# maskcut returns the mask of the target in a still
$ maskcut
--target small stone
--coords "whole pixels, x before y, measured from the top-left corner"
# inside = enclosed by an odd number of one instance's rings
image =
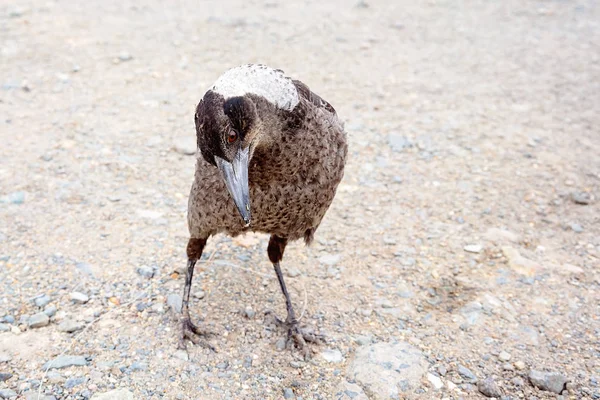
[[[77,263],[76,263],[75,267],[84,274],[90,276],[94,276],[94,270],[92,265],[86,262],[79,262]]]
[[[292,267],[286,269],[286,275],[291,278],[297,277],[297,276],[301,275],[301,271],[298,268]]]
[[[442,376],[445,376],[447,373],[447,368],[443,365],[439,365],[437,369],[438,373]]]
[[[413,147],[413,145],[406,137],[398,135],[399,134],[391,134],[389,135],[388,136],[388,143],[392,151],[397,152],[401,152],[405,149],[408,148]]]
[[[102,393],[97,393],[92,396],[91,400],[134,400],[134,394],[125,389],[116,389],[108,392]]]
[[[246,318],[250,319],[254,318],[254,317],[256,313],[250,306],[247,306],[244,310],[243,314],[247,317]]]
[[[285,399],[295,399],[295,395],[292,389],[290,388],[284,388],[283,390],[283,394]]]
[[[286,347],[286,339],[282,337],[283,338],[278,339],[276,343],[276,349],[280,351],[284,350]]]
[[[167,300],[167,304],[171,309],[174,313],[178,314],[181,313],[182,309],[182,297],[178,294],[172,293],[168,295]]]
[[[56,306],[54,305],[49,305],[45,307],[44,312],[48,317],[52,317],[56,314],[57,310]]]
[[[0,364],[2,363],[6,363],[12,360],[12,358],[9,354],[1,353],[0,354]]]
[[[178,153],[184,155],[192,155],[196,154],[197,148],[196,137],[192,135],[187,135],[187,136],[176,138],[173,143],[173,149]]]
[[[514,371],[514,367],[511,363],[507,362],[502,365],[502,369],[506,371]]]
[[[427,376],[428,381],[432,384],[433,387],[437,390],[441,389],[443,387],[443,383],[441,379],[435,375],[431,373],[428,373]]]
[[[11,378],[13,375],[10,373],[8,373],[0,372],[0,382],[4,382]]]
[[[48,304],[49,304],[51,300],[49,296],[45,294],[35,298],[34,302],[37,307],[44,307]]]
[[[125,51],[122,51],[118,56],[119,61],[124,62],[129,61],[133,59],[133,56],[129,53]]]
[[[475,374],[467,368],[459,364],[458,368],[458,372],[461,376],[469,381],[473,382],[477,381],[477,378]]]
[[[511,355],[505,351],[501,351],[498,356],[498,359],[501,361],[505,362],[510,360],[511,359]]]
[[[355,337],[354,336],[354,341],[360,346],[368,345],[372,343],[373,339],[372,336],[368,335],[359,335]]]
[[[132,364],[130,367],[131,371],[145,371],[149,368],[148,367],[147,363],[137,361],[133,363]]]
[[[0,332],[9,332],[11,329],[9,325],[8,324],[0,323]]]
[[[23,204],[25,200],[25,192],[19,191],[21,192],[14,192],[7,195],[1,198],[0,197],[0,202],[16,204]]]
[[[136,272],[143,277],[150,279],[154,277],[155,271],[152,267],[143,265],[137,268]]]
[[[325,349],[320,353],[323,359],[328,362],[333,363],[339,363],[343,361],[343,357],[341,353],[338,349]]]
[[[15,322],[15,318],[11,315],[7,315],[3,317],[4,321],[5,322],[9,324],[13,324]]]
[[[576,223],[572,223],[569,225],[572,230],[576,233],[581,233],[585,230],[584,229],[580,224]]]
[[[501,398],[502,392],[492,377],[488,377],[483,380],[480,380],[477,385],[478,390],[487,397]]]
[[[43,327],[48,325],[50,321],[48,316],[45,313],[41,312],[34,315],[29,318],[28,322],[28,326],[31,328],[36,328]]]
[[[516,376],[518,377],[514,377],[511,381],[512,384],[518,387],[522,387],[525,383],[522,377]]]
[[[586,192],[575,192],[571,194],[571,198],[574,203],[582,205],[587,205],[591,204],[592,200],[591,194]]]
[[[189,359],[189,356],[186,350],[178,350],[173,353],[173,355],[174,357],[181,360],[186,361],[190,360]]]
[[[319,262],[326,265],[331,266],[337,264],[340,260],[342,255],[338,254],[327,254],[320,257],[319,258]]]
[[[203,299],[205,296],[205,292],[201,290],[197,291],[198,292],[193,293],[193,297],[197,299]]]
[[[65,355],[55,358],[55,359],[44,364],[43,369],[59,369],[66,368],[72,366],[84,366],[88,364],[88,361],[82,356],[76,356]]]
[[[70,389],[76,386],[78,386],[86,382],[87,380],[87,378],[83,377],[71,377],[73,378],[68,378],[65,382],[65,387]]]
[[[478,244],[469,244],[471,245],[467,245],[464,247],[464,251],[471,253],[480,253],[482,250],[483,248],[484,247]]]
[[[89,297],[86,295],[80,292],[72,292],[70,295],[71,300],[75,303],[82,304],[84,304],[88,302],[89,301]]]
[[[546,372],[534,370],[530,370],[528,377],[531,383],[538,388],[545,391],[548,391],[559,394],[563,391],[568,379],[560,373],[552,372]]]
[[[515,368],[518,370],[524,370],[526,368],[526,364],[522,361],[518,361],[514,363]]]
[[[0,389],[0,398],[3,399],[9,399],[13,398],[17,396],[17,394],[14,390],[8,389]]]
[[[58,329],[59,331],[64,332],[70,333],[83,329],[85,325],[82,322],[76,321],[69,319],[65,319],[59,324]]]
[[[58,383],[62,383],[64,381],[64,377],[59,373],[53,370],[49,370],[46,375],[49,381],[56,384]]]

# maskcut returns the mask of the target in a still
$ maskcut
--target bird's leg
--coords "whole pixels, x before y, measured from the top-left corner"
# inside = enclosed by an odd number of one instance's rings
[[[305,342],[319,342],[318,336],[308,332],[304,332],[299,328],[298,323],[287,288],[285,284],[280,265],[287,242],[287,239],[273,235],[270,239],[268,247],[268,255],[274,267],[281,289],[285,297],[287,313],[286,321],[284,322],[276,318],[278,322],[286,326],[288,331],[288,339],[293,340],[297,347],[303,350],[306,359],[309,355],[309,349]]]
[[[214,351],[214,347],[201,338],[199,337],[207,334],[191,322],[189,311],[189,299],[194,270],[196,263],[200,258],[207,240],[203,239],[190,238],[187,247],[187,253],[188,259],[186,273],[182,307],[182,335],[180,341],[179,347],[185,349],[185,340],[187,339],[198,345],[209,348]]]

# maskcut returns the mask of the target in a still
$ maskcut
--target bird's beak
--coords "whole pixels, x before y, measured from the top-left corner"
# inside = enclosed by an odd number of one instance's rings
[[[251,219],[248,179],[249,148],[244,149],[240,148],[231,162],[225,160],[216,156],[215,160],[225,182],[227,188],[234,201],[239,212],[244,221],[245,225],[249,226]]]

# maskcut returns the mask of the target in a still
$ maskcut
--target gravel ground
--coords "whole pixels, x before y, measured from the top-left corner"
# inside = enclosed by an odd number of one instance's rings
[[[267,2],[228,0],[223,2],[95,1],[3,1],[0,5],[0,347],[0,398],[53,399],[387,399],[391,398],[456,399],[600,399],[600,46],[600,8],[595,1],[343,1]],[[297,310],[305,309],[301,322],[328,336],[309,362],[281,346],[284,332],[273,326],[265,311],[285,316],[284,302],[266,253],[266,235],[211,239],[193,285],[192,315],[207,326],[217,353],[190,345],[187,351],[177,351],[178,323],[185,260],[187,196],[194,170],[193,109],[209,85],[228,67],[256,61],[284,69],[331,102],[345,121],[351,147],[345,178],[312,246],[289,245],[283,265]]]

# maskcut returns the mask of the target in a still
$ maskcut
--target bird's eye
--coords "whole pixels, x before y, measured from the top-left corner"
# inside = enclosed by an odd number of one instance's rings
[[[227,138],[228,143],[234,143],[238,138],[238,133],[232,130],[228,133]]]

